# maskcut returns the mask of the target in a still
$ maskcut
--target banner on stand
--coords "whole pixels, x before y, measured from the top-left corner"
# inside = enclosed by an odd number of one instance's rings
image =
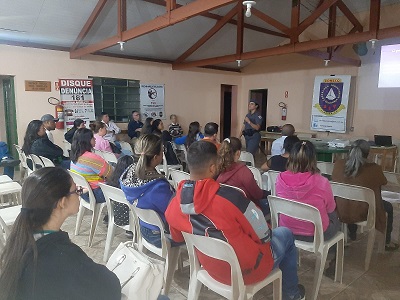
[[[88,127],[89,123],[95,119],[94,101],[93,94],[93,81],[90,79],[59,79],[59,85],[61,105],[64,107],[64,112],[65,128],[69,128],[73,127],[74,120],[79,118],[85,121],[86,126]]]
[[[165,114],[164,91],[164,84],[140,84],[140,108],[143,120],[148,117],[151,117],[155,119],[165,119]]]
[[[349,75],[336,75],[334,76],[316,76],[314,86],[311,117],[311,130],[335,132],[340,133],[345,133],[347,125],[347,115],[349,99],[351,76]]]

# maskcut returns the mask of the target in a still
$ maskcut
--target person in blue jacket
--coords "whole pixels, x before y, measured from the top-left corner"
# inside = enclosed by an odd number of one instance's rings
[[[191,144],[196,141],[203,139],[204,137],[200,130],[201,128],[200,123],[196,121],[190,123],[189,126],[188,134],[184,136],[177,138],[174,140],[175,144],[180,145],[184,145],[188,149]]]
[[[138,161],[130,166],[122,175],[120,179],[121,188],[125,194],[127,200],[131,203],[137,200],[137,207],[143,209],[149,209],[154,210],[161,218],[166,225],[165,212],[173,194],[174,190],[164,176],[158,173],[155,168],[157,165],[161,164],[163,157],[163,146],[161,138],[152,134],[146,134],[139,137],[135,144],[134,151],[136,156],[138,156]],[[161,239],[160,228],[144,222],[140,221],[140,230],[144,239],[157,247],[161,248]]]

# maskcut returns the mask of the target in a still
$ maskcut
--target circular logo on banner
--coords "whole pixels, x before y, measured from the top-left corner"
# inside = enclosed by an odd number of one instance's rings
[[[151,99],[156,99],[157,97],[157,92],[154,88],[150,88],[148,91],[148,97]]]
[[[343,83],[322,83],[320,89],[319,105],[323,112],[331,114],[337,111],[341,105],[342,97]]]

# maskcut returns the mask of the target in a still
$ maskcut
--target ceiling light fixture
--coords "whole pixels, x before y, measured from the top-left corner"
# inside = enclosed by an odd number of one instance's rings
[[[245,15],[246,17],[250,17],[251,15],[251,9],[253,5],[256,5],[256,1],[243,1],[243,6],[244,4],[247,8]]]
[[[239,59],[235,61],[237,61],[237,66],[240,67],[241,65],[241,61],[243,61]]]
[[[327,67],[330,61],[330,59],[324,59],[325,65],[325,67]]]
[[[124,51],[124,46],[125,42],[123,41],[119,41],[118,43],[120,46],[120,51]]]
[[[368,40],[371,42],[371,48],[374,49],[375,49],[375,45],[378,40],[379,39],[372,39]]]

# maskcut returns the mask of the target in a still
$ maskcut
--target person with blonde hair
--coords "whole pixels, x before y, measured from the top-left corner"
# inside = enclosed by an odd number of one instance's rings
[[[324,238],[327,240],[331,238],[338,232],[340,225],[335,209],[336,205],[332,190],[329,181],[321,175],[317,167],[316,151],[314,145],[308,141],[302,141],[295,144],[292,149],[288,159],[287,171],[280,173],[277,178],[276,185],[276,192],[277,196],[303,203],[311,205],[318,209],[320,213],[324,232]],[[314,227],[313,223],[299,220],[286,216],[281,215],[279,225],[290,228],[297,239],[307,241],[313,241],[314,237]]]
[[[383,200],[381,196],[381,187],[387,183],[387,180],[383,173],[381,166],[374,163],[366,162],[370,149],[368,142],[360,138],[353,143],[347,160],[339,160],[335,162],[331,180],[338,182],[366,187],[372,189],[375,195],[375,207],[376,211],[375,222],[375,228],[384,234],[386,228],[386,251],[398,250],[399,245],[391,242],[391,236],[393,221],[393,207],[391,203]],[[352,240],[356,240],[357,225],[355,223],[367,220],[368,210],[368,204],[363,202],[353,201],[337,198],[337,209],[340,220],[344,223],[348,223],[349,235]]]
[[[0,300],[26,299],[35,300],[52,299],[65,300],[69,299],[84,300],[117,300],[121,299],[121,287],[117,276],[103,265],[93,262],[81,248],[71,242],[67,232],[60,229],[65,220],[79,211],[79,197],[83,192],[81,187],[77,187],[66,170],[56,167],[46,167],[33,172],[24,182],[21,193],[22,203],[21,211],[14,224],[0,259]]]
[[[161,138],[152,134],[146,134],[139,137],[135,144],[134,150],[135,154],[138,158],[137,162],[132,164],[122,175],[120,179],[121,187],[128,201],[132,203],[137,200],[137,208],[154,210],[161,218],[165,222],[165,212],[172,196],[174,191],[170,184],[164,176],[158,173],[155,169],[157,165],[161,164],[163,157],[163,146]],[[161,241],[160,228],[144,222],[140,221],[140,230],[144,239],[157,247],[161,248]]]
[[[245,163],[239,161],[242,145],[240,140],[235,137],[231,137],[224,139],[218,152],[218,167],[220,173],[217,178],[217,182],[237,187],[244,191],[248,199],[255,203],[263,211],[264,215],[269,214],[269,208],[267,200],[268,192],[259,187],[252,173]]]

